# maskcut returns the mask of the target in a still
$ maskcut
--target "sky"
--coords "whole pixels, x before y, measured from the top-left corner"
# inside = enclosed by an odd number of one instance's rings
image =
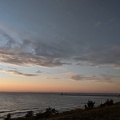
[[[0,91],[28,92],[79,92],[83,93],[85,92],[106,93],[104,92],[113,93],[120,93],[120,0],[0,0]]]

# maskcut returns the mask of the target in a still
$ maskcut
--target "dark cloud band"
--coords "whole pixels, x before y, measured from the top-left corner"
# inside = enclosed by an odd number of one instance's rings
[[[94,65],[92,66],[101,65],[111,65],[116,68],[120,68],[120,44],[118,43],[119,44],[114,43],[114,44],[109,43],[108,45],[103,45],[103,44],[99,46],[96,44],[89,44],[85,42],[84,43],[79,40],[71,40],[69,43],[69,40],[59,41],[55,41],[48,44],[48,42],[41,40],[36,39],[34,40],[26,39],[22,39],[16,40],[13,36],[6,33],[1,30],[0,31],[1,40],[0,51],[0,60],[1,62],[13,64],[18,65],[34,65],[50,67],[61,66],[65,64],[68,64],[71,59],[74,59],[78,64],[85,63],[85,65]]]

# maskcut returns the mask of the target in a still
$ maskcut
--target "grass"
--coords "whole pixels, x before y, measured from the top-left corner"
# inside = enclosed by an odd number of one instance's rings
[[[99,107],[89,110],[79,110],[81,109],[70,111],[71,112],[62,113],[57,116],[53,116],[53,117],[46,119],[49,120],[120,120],[120,103],[116,103],[118,104],[115,104],[111,106],[107,106],[103,108]]]
[[[68,111],[61,113],[49,114],[49,116],[44,116],[46,115],[45,113],[43,114],[40,113],[40,115],[43,115],[43,117],[39,118],[38,116],[38,118],[35,116],[29,115],[31,116],[26,117],[16,118],[6,119],[9,120],[120,120],[120,101],[119,103],[115,103],[112,105],[100,106],[92,109],[86,110],[80,109],[76,109],[69,111]]]

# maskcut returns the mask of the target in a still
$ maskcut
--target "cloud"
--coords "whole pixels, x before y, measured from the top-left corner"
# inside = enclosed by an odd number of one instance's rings
[[[30,77],[33,76],[37,76],[37,74],[29,74],[20,72],[13,70],[8,70],[7,72],[17,75]]]
[[[79,81],[78,80],[82,81],[85,80],[95,80],[99,79],[95,76],[89,76],[91,77],[80,75],[75,75],[71,76],[71,79]]]
[[[50,67],[60,66],[64,64],[68,64],[69,63],[61,62],[63,61],[58,58],[61,56],[61,52],[60,54],[59,51],[57,47],[53,47],[44,43],[43,43],[39,40],[35,40],[35,42],[30,40],[24,39],[15,40],[19,38],[14,38],[10,35],[1,30],[0,31],[0,61],[6,63],[18,65],[34,65]]]
[[[33,74],[23,73],[16,70],[5,70],[1,69],[2,72],[6,72],[14,75],[23,76],[30,77],[34,76],[38,76],[38,74]]]
[[[102,24],[102,22],[98,22],[94,25],[97,26],[98,26]]]
[[[119,81],[120,76],[113,75],[107,74],[101,74],[102,78],[103,76],[105,80],[109,80],[116,79]]]
[[[106,23],[109,24],[113,22],[114,20],[114,18],[110,18],[112,19],[108,19],[107,21],[100,21],[95,24],[96,27],[101,25],[105,25]]]
[[[18,51],[16,50],[10,49],[12,50],[1,48],[0,49],[0,61],[6,63],[18,65],[24,65],[22,66],[33,65],[44,66],[51,67],[60,66],[64,64],[65,63],[63,63],[58,60],[43,58],[44,57],[34,55],[30,53],[27,53],[23,51],[19,50]]]
[[[120,65],[118,64],[113,64],[113,68],[118,69],[120,69]]]
[[[51,77],[45,77],[45,79],[50,79],[59,80],[61,78],[57,78],[55,77],[56,78]]]
[[[93,66],[106,65],[110,65],[115,68],[118,68],[119,70],[120,66],[119,68],[120,64],[120,46],[119,44],[117,45],[106,45],[94,47],[90,49],[88,53],[84,54],[83,54],[80,56],[75,56],[73,59],[79,62],[78,63],[77,65],[82,65],[83,63],[87,65]]]
[[[41,70],[39,70],[35,73],[42,73]]]
[[[63,40],[63,39],[57,40],[59,39],[48,41],[49,40],[44,40],[41,38],[32,38],[23,36],[21,37],[15,33],[16,32],[11,33],[0,28],[0,62],[8,63],[10,64],[27,66],[32,65],[42,66],[49,67],[53,67],[65,65],[70,65],[73,61],[71,60],[74,60],[74,62],[77,62],[77,65],[89,65],[93,66],[106,65],[110,65],[118,69],[120,68],[120,44],[115,42],[114,43],[110,42],[107,44],[103,44],[103,42],[100,46],[97,42],[92,41],[88,43],[88,40],[83,41],[83,40],[67,38]]]
[[[102,75],[98,77],[99,76],[93,76],[95,75],[91,76],[87,76],[78,74],[76,75],[74,75],[70,77],[72,80],[79,81],[90,81],[103,82],[113,83],[112,79],[116,77],[114,76],[103,74]]]

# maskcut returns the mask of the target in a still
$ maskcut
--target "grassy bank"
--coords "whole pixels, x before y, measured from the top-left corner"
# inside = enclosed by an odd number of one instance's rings
[[[57,116],[54,116],[46,120],[120,120],[120,103],[115,103],[117,104],[114,104],[110,106],[103,107],[99,107],[89,110],[84,110],[78,109],[67,112],[62,113]]]
[[[64,112],[62,113],[58,113],[58,112],[54,110],[56,109],[48,108],[47,108],[45,113],[39,113],[34,116],[33,115],[32,111],[28,113],[27,114],[25,117],[18,118],[14,118],[14,119],[9,116],[10,117],[5,119],[8,120],[120,120],[120,101],[119,103],[115,103],[111,105],[103,105],[103,104],[95,108],[89,109],[84,109],[86,110],[81,109],[77,109],[69,111]]]

